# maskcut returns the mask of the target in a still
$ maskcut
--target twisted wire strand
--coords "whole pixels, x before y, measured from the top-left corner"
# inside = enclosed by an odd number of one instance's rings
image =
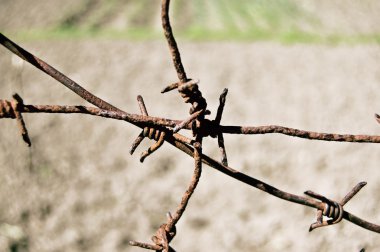
[[[145,159],[147,157],[163,145],[165,138],[166,132],[163,130],[161,130],[154,128],[145,127],[142,133],[144,137],[148,137],[149,139],[156,140],[156,142],[152,145],[145,151],[141,154],[140,161],[141,162],[143,162]]]

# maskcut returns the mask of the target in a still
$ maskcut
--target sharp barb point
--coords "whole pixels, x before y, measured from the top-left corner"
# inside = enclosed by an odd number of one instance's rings
[[[169,85],[162,90],[161,89],[161,93],[165,93],[173,90],[178,88],[179,87],[179,83],[177,82],[178,83],[174,83]]]
[[[365,181],[358,183],[363,187],[367,185],[367,182]]]
[[[173,133],[176,133],[182,128],[178,127],[178,124],[177,126],[173,128]]]
[[[303,193],[309,196],[312,196],[313,194],[313,192],[309,190],[308,190]]]
[[[380,123],[380,115],[379,114],[375,114],[375,117],[378,123]]]

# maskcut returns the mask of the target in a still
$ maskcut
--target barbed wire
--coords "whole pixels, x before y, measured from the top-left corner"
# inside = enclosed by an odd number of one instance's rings
[[[157,141],[141,154],[140,161],[143,162],[146,157],[158,150],[165,141],[194,158],[194,171],[191,181],[180,202],[174,215],[167,213],[167,222],[160,226],[152,238],[153,244],[131,241],[130,245],[157,251],[175,251],[169,244],[176,234],[175,226],[181,218],[200,180],[203,163],[243,183],[284,200],[317,209],[317,221],[311,225],[309,231],[317,228],[339,223],[344,219],[368,230],[380,233],[380,226],[366,221],[344,210],[344,205],[349,201],[365,186],[367,182],[360,182],[339,202],[327,198],[311,191],[304,192],[308,197],[292,194],[281,190],[228,166],[227,156],[224,141],[223,134],[270,134],[275,133],[312,140],[365,143],[380,143],[380,136],[326,133],[307,131],[274,125],[264,126],[224,126],[220,125],[228,91],[225,88],[220,96],[218,109],[214,120],[207,119],[206,116],[212,114],[207,108],[207,103],[199,88],[199,81],[194,79],[188,79],[182,63],[180,53],[171,28],[169,16],[170,0],[161,0],[161,13],[162,25],[179,81],[169,85],[163,89],[162,93],[177,89],[185,103],[191,103],[190,116],[183,120],[174,120],[165,118],[149,116],[142,97],[138,95],[137,99],[141,115],[133,114],[124,111],[96,96],[44,61],[30,53],[0,33],[0,43],[12,52],[61,83],[95,107],[59,105],[25,105],[20,95],[14,94],[12,100],[0,100],[0,119],[5,118],[16,119],[18,123],[23,140],[30,146],[31,144],[23,118],[21,113],[78,113],[125,121],[143,129],[130,148],[130,154],[133,154],[141,142],[147,137]],[[209,136],[218,139],[218,144],[221,154],[221,163],[202,153],[202,139]],[[181,130],[191,130],[193,134],[193,139],[177,133]],[[375,118],[380,124],[380,116],[375,113]]]

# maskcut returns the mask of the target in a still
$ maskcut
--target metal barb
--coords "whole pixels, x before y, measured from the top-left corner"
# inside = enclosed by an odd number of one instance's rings
[[[148,114],[143,98],[140,94],[139,96],[138,94],[137,99],[141,114],[145,116],[148,116]]]
[[[144,139],[145,138],[143,134],[143,133],[142,131],[132,144],[130,148],[130,152],[129,150],[130,155],[134,155],[133,154],[136,149]]]
[[[164,88],[161,92],[161,93],[165,93],[178,88],[180,84],[181,83],[177,82],[172,84],[171,84]]]
[[[165,131],[150,127],[145,127],[139,135],[132,144],[129,153],[132,155],[141,142],[143,141],[146,136],[150,139],[156,140],[156,142],[152,145],[145,151],[141,153],[140,162],[143,162],[145,159],[147,157],[154,152],[164,144],[166,134]],[[148,116],[148,113],[143,99],[141,95],[137,95],[137,99],[141,114],[144,116]]]
[[[143,162],[145,159],[147,157],[154,152],[163,145],[163,144],[165,140],[165,135],[166,135],[165,131],[156,131],[159,133],[159,137],[155,143],[148,148],[148,150],[147,150],[142,153],[140,158],[140,162]],[[156,139],[149,136],[155,137],[154,136],[150,134],[147,136],[151,139]],[[154,132],[151,130],[154,128],[149,128],[151,129],[150,132]],[[143,136],[147,137],[146,135]],[[144,131],[145,133],[145,130]]]
[[[375,114],[375,117],[378,123],[380,123],[380,115],[379,114]]]
[[[311,197],[315,198],[319,200],[323,203],[323,209],[317,209],[317,221],[310,225],[309,232],[310,232],[317,228],[335,224],[339,223],[343,218],[344,212],[343,206],[353,198],[367,183],[365,182],[359,182],[339,203],[330,199],[329,199],[324,196],[311,191],[306,191],[305,194]],[[323,215],[331,219],[324,221],[323,219]]]
[[[0,119],[3,118],[7,118],[16,119],[18,125],[20,130],[21,135],[24,141],[28,146],[29,148],[31,145],[31,141],[28,134],[28,131],[25,124],[22,114],[24,108],[24,104],[22,99],[16,92],[13,96],[13,97],[12,101],[4,100],[0,100]]]
[[[135,246],[140,247],[144,249],[146,249],[158,251],[162,251],[163,248],[162,247],[155,244],[141,243],[143,242],[133,241],[129,241],[129,245],[131,246]]]
[[[12,107],[17,121],[19,126],[22,137],[24,141],[28,146],[29,147],[31,147],[31,141],[28,134],[28,131],[26,127],[25,122],[21,113],[21,110],[23,106],[23,101],[21,97],[16,93],[13,95]]]
[[[219,104],[216,116],[214,120],[215,124],[218,126],[219,126],[221,121],[224,108],[226,101],[226,97],[229,89],[225,88],[220,96],[219,100]],[[228,163],[226,149],[225,147],[223,133],[221,132],[219,133],[218,134],[218,143],[219,149],[221,153],[221,163],[226,166],[228,166]]]
[[[352,199],[363,187],[367,185],[367,182],[360,182],[342,199],[340,203],[343,205],[344,205]]]
[[[195,120],[201,115],[205,113],[205,111],[204,110],[200,110],[190,115],[187,119],[183,120],[180,124],[176,125],[173,129],[173,133],[177,133],[179,131],[183,128],[185,127]]]
[[[228,166],[228,162],[226,150],[224,143],[224,138],[222,133],[219,133],[218,136],[218,144],[221,155],[221,162],[224,166]]]
[[[226,97],[228,93],[228,89],[226,88],[225,88],[219,98],[219,105],[218,107],[216,116],[214,120],[217,125],[219,125],[221,121],[224,108],[226,101]]]

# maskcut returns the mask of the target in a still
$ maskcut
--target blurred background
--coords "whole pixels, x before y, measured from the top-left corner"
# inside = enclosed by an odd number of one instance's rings
[[[380,79],[380,2],[373,0],[356,1],[294,0],[208,0],[173,0],[171,7],[172,24],[188,75],[201,81],[200,88],[214,117],[218,104],[218,98],[224,87],[229,89],[222,125],[267,125],[274,124],[312,131],[380,135],[380,127],[372,116],[380,111],[379,87]],[[81,115],[24,114],[33,145],[30,149],[22,141],[15,120],[0,119],[0,251],[143,251],[127,245],[129,240],[148,241],[160,224],[166,221],[165,212],[174,211],[191,178],[193,161],[167,144],[141,164],[138,155],[153,143],[146,139],[133,156],[128,155],[129,146],[140,132],[138,128],[123,122]],[[128,112],[139,113],[136,96],[143,95],[150,115],[178,119],[187,118],[189,108],[176,92],[160,94],[161,89],[177,79],[161,29],[159,0],[88,0],[46,1],[0,0],[0,31],[26,49],[43,59],[92,92]],[[315,219],[315,210],[280,200],[235,181],[205,166],[201,181],[183,217],[177,225],[177,235],[171,244],[179,251],[337,251],[377,251],[380,246],[379,236],[347,222],[308,233],[308,227]],[[368,185],[346,206],[347,210],[371,222],[380,224],[380,169],[380,145],[371,144],[333,143],[303,140],[280,135],[235,136],[225,135],[230,166],[281,189],[300,195],[308,189],[339,201],[357,182],[367,181]],[[0,99],[11,99],[12,93],[18,92],[27,104],[55,104],[88,105],[64,86],[0,47]],[[204,152],[217,159],[219,155],[216,139],[205,139]]]
[[[190,39],[205,40],[274,40],[284,42],[326,42],[335,43],[344,41],[367,42],[380,42],[379,14],[380,4],[375,0],[355,1],[339,0],[331,1],[323,0],[319,1],[313,0],[300,1],[296,0],[239,0],[235,1],[219,0],[212,0],[208,1],[198,0],[189,1],[183,0],[176,0],[171,4],[173,25],[177,28],[177,35]],[[29,2],[18,0],[2,0],[0,23],[2,31],[14,34],[26,40],[43,39],[61,39],[89,38],[98,37],[103,38],[144,39],[161,38],[160,9],[155,1],[149,0],[136,1],[132,0],[68,0],[64,4],[58,0]]]

